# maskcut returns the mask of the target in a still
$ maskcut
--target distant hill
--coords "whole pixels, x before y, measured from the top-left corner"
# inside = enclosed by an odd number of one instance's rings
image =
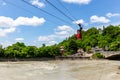
[[[82,39],[80,40],[76,39],[76,36],[74,35],[65,40],[64,40],[58,44],[50,46],[45,46],[45,44],[41,47],[37,48],[39,47],[33,46],[27,46],[23,43],[18,42],[14,44],[11,46],[5,47],[7,48],[2,48],[2,46],[0,46],[0,57],[5,58],[31,58],[48,57],[54,57],[60,55],[61,55],[61,50],[64,50],[64,55],[67,55],[76,53],[78,49],[82,49],[87,52],[88,51],[93,47],[97,47],[96,46],[100,48],[106,49],[112,51],[120,51],[120,26],[115,26],[111,25],[109,26],[108,26],[102,30],[98,29],[97,29],[94,27],[91,28],[86,31],[82,31]],[[61,45],[62,47],[64,49],[61,49]]]
[[[73,36],[72,36],[65,40],[60,43],[59,44],[59,45],[64,46],[67,51],[70,52],[77,52],[75,51],[79,48],[82,48],[86,51],[88,51],[93,47],[99,46],[98,47],[112,51],[116,51],[120,50],[120,26],[116,26],[110,25],[108,26],[102,30],[103,29],[98,29],[94,27],[91,28],[86,31],[82,31],[82,38],[81,40],[77,40],[74,34]]]

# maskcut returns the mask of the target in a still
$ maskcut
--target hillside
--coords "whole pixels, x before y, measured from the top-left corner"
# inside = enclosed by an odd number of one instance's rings
[[[76,53],[79,48],[81,48],[85,51],[87,52],[88,51],[93,47],[99,46],[98,47],[103,49],[106,50],[106,49],[110,51],[120,51],[120,26],[115,26],[109,25],[111,26],[107,26],[104,30],[101,31],[97,29],[94,27],[91,28],[86,31],[82,31],[83,38],[81,40],[77,40],[75,36],[76,35],[74,35],[63,41],[58,44],[51,46],[45,46],[45,44],[41,47],[37,48],[36,46],[27,46],[23,43],[18,42],[12,45],[13,46],[9,46],[6,48],[2,48],[2,45],[0,48],[0,57],[11,58],[17,57],[20,58],[27,58],[44,57],[53,57],[57,55],[58,55],[62,54],[60,52],[60,47],[63,46],[65,51],[64,51],[66,55],[71,54],[72,54]]]

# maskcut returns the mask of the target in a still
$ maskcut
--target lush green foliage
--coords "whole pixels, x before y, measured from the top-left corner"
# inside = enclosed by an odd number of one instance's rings
[[[74,50],[75,53],[78,48],[83,48],[87,53],[92,47],[96,47],[97,46],[104,49],[108,48],[106,49],[112,51],[116,51],[120,50],[120,26],[115,26],[109,25],[111,26],[107,26],[104,30],[103,29],[101,34],[99,31],[100,30],[93,27],[87,30],[88,31],[83,31],[82,34],[83,35],[82,38],[83,36],[82,40],[76,40],[75,35],[74,35],[66,40],[65,40],[58,45],[66,46],[65,47],[66,52],[70,52],[70,50]],[[75,41],[71,43],[73,44],[70,44],[70,41]],[[72,45],[74,48],[73,48],[68,45]]]
[[[93,59],[101,59],[105,58],[104,55],[103,55],[100,53],[94,53],[92,56]]]
[[[0,56],[3,57],[4,55],[4,48],[3,50],[2,45],[0,45]]]
[[[53,57],[60,54],[59,47],[55,45],[51,46],[45,46],[38,48],[35,46],[25,46],[25,44],[23,43],[18,42],[14,44],[11,46],[6,47],[8,48],[3,49],[1,45],[0,50],[0,57],[13,58],[17,58],[15,57],[20,58],[29,58],[44,57]]]
[[[44,43],[43,46],[39,48],[35,46],[27,46],[23,43],[18,42],[12,45],[13,46],[9,46],[6,48],[2,48],[2,46],[0,46],[0,57],[13,58],[17,57],[22,58],[29,58],[33,57],[31,58],[38,57],[53,57],[59,55],[60,55],[60,46],[64,46],[65,51],[65,55],[72,54],[76,53],[79,48],[83,48],[84,50],[84,51],[88,52],[91,48],[97,46],[101,48],[106,49],[107,46],[108,50],[115,51],[120,50],[120,26],[113,26],[111,25],[107,27],[101,32],[103,33],[99,33],[99,29],[97,29],[93,27],[89,29],[86,31],[82,31],[82,40],[77,40],[74,34],[73,36],[72,36],[67,39],[56,45],[50,46],[46,46]],[[96,54],[97,56],[100,54]]]

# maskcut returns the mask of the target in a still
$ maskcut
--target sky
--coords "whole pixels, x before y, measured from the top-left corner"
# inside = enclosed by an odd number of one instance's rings
[[[58,43],[69,37],[74,34],[76,34],[76,30],[80,27],[77,26],[78,23],[81,23],[83,27],[83,30],[86,30],[92,27],[94,27],[99,28],[103,26],[114,25],[119,25],[120,23],[120,0],[0,0],[0,44],[4,46],[2,47],[6,47],[13,44],[17,42],[23,42],[27,45],[35,46],[39,47],[43,44],[49,45],[53,45]],[[28,4],[25,3],[27,2]]]

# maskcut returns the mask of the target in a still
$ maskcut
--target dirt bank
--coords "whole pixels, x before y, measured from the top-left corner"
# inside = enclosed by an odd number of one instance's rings
[[[119,61],[115,61],[101,60],[55,60],[53,61],[33,61],[11,62],[0,62],[0,70],[1,74],[0,76],[0,80],[120,80],[120,68],[119,70],[120,63]]]

